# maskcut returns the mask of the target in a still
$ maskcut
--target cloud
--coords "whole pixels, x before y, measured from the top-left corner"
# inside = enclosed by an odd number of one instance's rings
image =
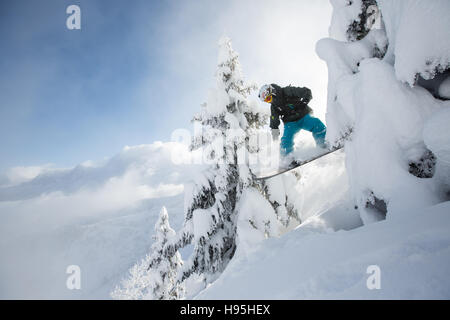
[[[115,156],[100,162],[92,162],[67,169],[40,167],[18,167],[12,170],[15,181],[25,180],[11,187],[0,187],[0,211],[2,219],[0,226],[0,254],[5,262],[0,265],[0,298],[49,298],[106,297],[112,285],[118,282],[130,265],[148,251],[151,244],[152,231],[162,205],[167,207],[171,216],[171,224],[177,229],[183,221],[184,185],[202,167],[193,165],[177,165],[172,162],[172,152],[187,152],[186,148],[177,143],[157,143],[127,147]],[[88,278],[83,283],[83,292],[71,292],[65,287],[66,267],[72,264],[79,265]]]
[[[13,167],[7,170],[4,175],[5,177],[5,184],[10,185],[17,185],[31,180],[35,178],[39,175],[43,174],[52,170],[52,164],[47,164],[42,166],[21,166]]]

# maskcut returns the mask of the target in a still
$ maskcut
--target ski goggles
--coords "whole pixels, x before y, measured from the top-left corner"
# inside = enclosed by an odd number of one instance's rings
[[[273,96],[270,94],[264,97],[263,98],[264,102],[269,103],[271,103],[273,99]]]

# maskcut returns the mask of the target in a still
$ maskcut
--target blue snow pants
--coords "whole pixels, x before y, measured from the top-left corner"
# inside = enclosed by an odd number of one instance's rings
[[[292,122],[288,122],[284,124],[284,132],[281,141],[280,150],[282,155],[287,155],[293,151],[294,143],[294,137],[296,133],[303,129],[312,132],[313,137],[316,143],[320,147],[325,147],[326,126],[322,122],[320,119],[313,117],[309,114],[297,121]]]

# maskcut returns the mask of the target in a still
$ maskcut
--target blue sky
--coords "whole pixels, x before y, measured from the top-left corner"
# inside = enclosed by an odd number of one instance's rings
[[[156,140],[169,141],[173,130],[180,128],[190,128],[190,119],[205,99],[209,88],[214,86],[214,75],[217,56],[217,42],[222,35],[228,35],[233,41],[234,49],[239,53],[244,74],[247,78],[260,84],[267,82],[308,86],[312,88],[318,113],[323,119],[326,97],[326,65],[314,54],[315,41],[326,35],[332,9],[327,0],[311,1],[279,1],[233,0],[224,2],[211,0],[162,1],[136,0],[127,1],[75,0],[42,0],[38,1],[4,0],[0,4],[0,36],[2,43],[0,54],[0,141],[2,148],[0,160],[0,172],[10,167],[52,164],[59,167],[69,167],[88,160],[98,160],[114,155],[126,145],[147,144]],[[81,30],[67,30],[66,25],[66,9],[71,3],[81,7]]]

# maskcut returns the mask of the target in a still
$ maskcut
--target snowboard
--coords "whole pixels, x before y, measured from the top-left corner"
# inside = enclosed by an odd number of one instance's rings
[[[262,180],[271,178],[287,172],[311,162],[329,154],[339,150],[343,148],[343,146],[341,146],[336,148],[330,149],[324,149],[322,150],[318,153],[309,158],[301,160],[297,160],[296,163],[285,168],[278,168],[270,171],[264,172],[257,172],[256,175],[256,179],[258,180]]]

